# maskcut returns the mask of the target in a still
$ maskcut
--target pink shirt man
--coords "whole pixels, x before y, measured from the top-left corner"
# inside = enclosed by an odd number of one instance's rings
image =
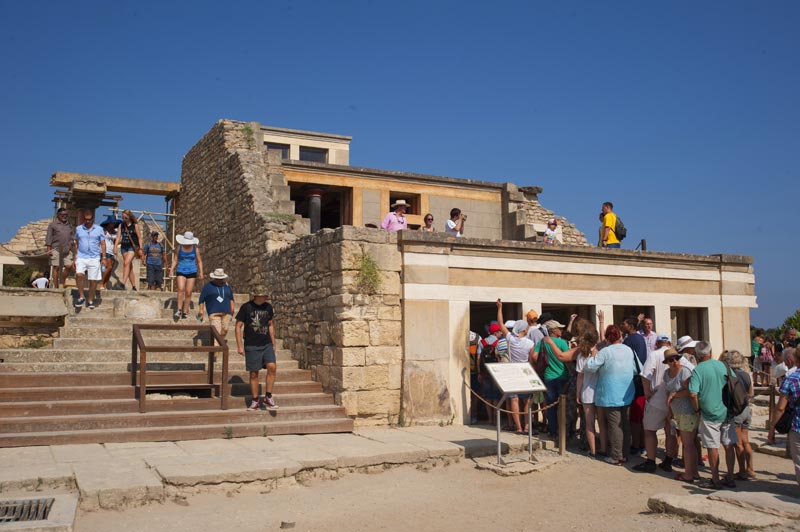
[[[381,228],[390,232],[407,229],[407,221],[404,215],[408,205],[404,200],[400,199],[390,206],[395,209],[393,212],[389,212],[384,218],[381,224]]]

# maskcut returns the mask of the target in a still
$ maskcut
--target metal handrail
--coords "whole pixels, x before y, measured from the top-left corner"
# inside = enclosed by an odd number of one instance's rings
[[[221,410],[227,410],[228,390],[228,373],[229,349],[227,344],[216,329],[210,325],[167,325],[145,324],[133,324],[132,335],[131,369],[132,385],[137,387],[137,367],[138,369],[139,407],[140,413],[146,413],[147,375],[147,352],[208,352],[208,370],[207,383],[210,387],[214,387],[214,352],[222,352],[222,371],[220,387]],[[206,331],[210,332],[212,345],[187,347],[179,346],[170,346],[146,345],[141,332],[144,330],[164,330],[168,331],[183,330]],[[182,386],[175,385],[176,390]],[[213,345],[215,341],[219,345]]]

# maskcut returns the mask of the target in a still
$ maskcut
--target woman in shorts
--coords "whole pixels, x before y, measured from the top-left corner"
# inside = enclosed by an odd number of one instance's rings
[[[673,349],[667,349],[664,354],[664,363],[669,366],[665,378],[665,384],[669,393],[667,405],[677,426],[683,447],[683,456],[685,468],[684,472],[677,475],[674,479],[690,483],[699,478],[698,467],[699,450],[695,444],[700,415],[695,412],[689,396],[688,383],[693,371],[680,364],[681,355]]]
[[[177,288],[177,306],[175,317],[181,319],[187,319],[191,296],[198,276],[203,279],[203,266],[201,257],[198,247],[199,241],[191,231],[187,231],[182,235],[177,235],[176,240],[179,245],[175,250],[170,271],[175,273]]]
[[[104,230],[104,236],[106,243],[106,251],[105,255],[101,260],[103,272],[102,278],[98,288],[105,289],[110,289],[109,280],[113,272],[116,263],[115,256],[115,248],[117,236],[117,231],[116,229],[120,222],[120,220],[110,215],[100,225]]]
[[[133,290],[136,291],[138,286],[138,272],[134,272],[133,261],[140,253],[142,240],[141,228],[132,212],[126,209],[122,214],[122,222],[118,229],[115,244],[115,251],[120,249],[123,259],[123,275],[122,279],[123,287],[130,280]]]
[[[754,391],[750,374],[742,369],[745,364],[744,356],[738,350],[724,351],[720,356],[719,360],[727,363],[748,391],[748,398],[747,405],[741,413],[733,418],[737,437],[736,454],[739,470],[735,478],[739,480],[749,480],[756,477],[754,470],[753,461],[754,454],[749,441],[749,428],[752,422],[752,411],[749,401],[754,395]]]

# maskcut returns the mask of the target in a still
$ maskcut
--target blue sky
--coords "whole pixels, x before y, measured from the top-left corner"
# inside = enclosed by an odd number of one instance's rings
[[[0,97],[3,101],[0,134],[0,176],[6,196],[0,228],[0,241],[6,241],[27,221],[51,216],[49,176],[58,170],[178,181],[182,156],[220,118],[251,120],[275,126],[352,135],[351,165],[543,186],[542,204],[573,221],[593,239],[601,201],[611,200],[628,228],[628,244],[646,237],[650,249],[676,252],[747,254],[755,257],[759,309],[752,311],[753,324],[772,327],[800,307],[794,262],[797,257],[794,212],[797,208],[800,165],[800,68],[800,2],[445,2],[305,1],[213,2],[0,2]],[[127,196],[126,206],[144,205],[137,198]],[[161,201],[149,200],[150,209],[161,208]]]

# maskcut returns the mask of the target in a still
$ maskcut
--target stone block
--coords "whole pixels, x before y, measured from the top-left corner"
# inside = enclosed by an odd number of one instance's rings
[[[352,348],[333,348],[332,351],[333,352],[332,365],[343,366],[364,366],[366,357],[366,349],[362,347],[356,347]]]
[[[365,306],[360,306],[338,307],[334,313],[335,319],[340,320],[365,320],[369,321],[378,319],[378,306],[371,306],[363,305]]]
[[[332,339],[337,346],[343,347],[370,346],[370,335],[371,331],[368,323],[364,321],[342,321],[334,325],[331,331],[331,335]]]
[[[370,254],[375,261],[379,270],[398,272],[402,269],[402,256],[396,245],[378,244],[366,243],[364,246],[364,251]]]
[[[402,314],[401,310],[399,306],[379,306],[378,309],[378,319],[383,320],[396,320],[398,321],[402,319]]]
[[[390,295],[400,295],[401,289],[400,277],[398,273],[392,272],[380,271],[381,281],[380,293]]]
[[[337,372],[341,374],[342,390],[359,390],[364,389],[365,383],[365,367],[344,367],[338,368],[334,367],[331,372]]]
[[[401,362],[396,364],[390,364],[388,367],[388,389],[393,390],[400,390],[402,383],[402,366]]]
[[[399,346],[368,346],[365,351],[366,357],[365,361],[366,365],[383,365],[397,363],[401,362],[402,358],[402,348]]]
[[[335,394],[335,401],[337,405],[344,407],[347,415],[352,417],[358,415],[358,392],[350,391],[344,391]]]
[[[400,395],[399,391],[379,390],[365,391],[358,392],[358,408],[359,416],[381,414],[397,414],[400,410]]]
[[[401,339],[402,323],[398,321],[379,320],[369,322],[369,332],[370,344],[373,346],[399,346]]]
[[[424,449],[405,443],[387,443],[379,442],[351,434],[316,434],[303,436],[323,449],[336,449],[337,458],[339,467],[365,467],[373,465],[412,463],[423,461],[428,458],[428,453]]]
[[[661,493],[650,497],[647,504],[651,511],[670,513],[712,522],[727,527],[748,530],[753,528],[757,529],[772,526],[785,526],[788,521],[777,516],[735,506],[728,503],[710,499],[704,495],[681,495],[666,493]]]
[[[367,366],[364,371],[362,389],[366,390],[387,389],[389,384],[389,370],[388,366]]]
[[[343,241],[334,246],[332,251],[331,258],[332,259],[330,268],[333,270],[359,270],[363,254],[362,249],[358,242],[352,241]]]
[[[79,462],[74,464],[75,477],[81,497],[81,507],[85,509],[118,509],[142,505],[164,499],[164,489],[160,478],[141,461],[133,462],[103,460],[96,462]]]
[[[323,347],[323,356],[322,361],[323,365],[329,366],[333,365],[333,352],[334,348],[327,346]]]

